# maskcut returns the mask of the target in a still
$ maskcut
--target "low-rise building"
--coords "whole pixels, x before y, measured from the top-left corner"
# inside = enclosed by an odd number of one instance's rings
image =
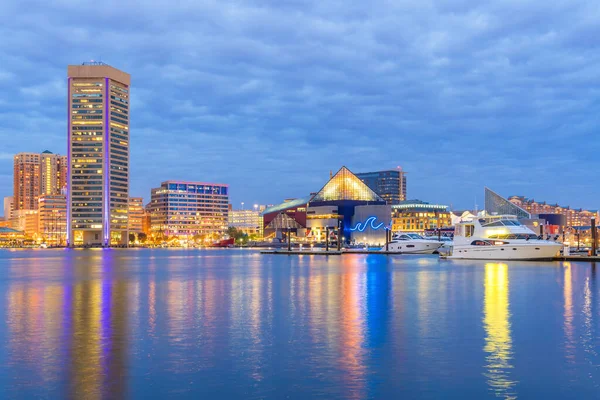
[[[230,210],[228,214],[228,223],[229,227],[233,227],[249,236],[253,236],[258,239],[263,237],[263,222],[261,212],[265,208],[261,206],[262,210],[258,206],[254,209],[246,210]]]
[[[533,215],[548,214],[560,214],[565,216],[566,220],[566,226],[571,227],[590,226],[592,217],[598,221],[600,217],[598,210],[573,209],[569,206],[561,206],[557,204],[550,204],[544,201],[540,202],[523,196],[510,196],[507,200]]]
[[[66,245],[67,217],[66,207],[67,203],[65,195],[42,195],[39,200],[39,207],[38,211],[39,223],[39,232],[40,240],[50,245]]]
[[[452,225],[452,217],[446,205],[432,204],[418,200],[408,200],[392,206],[392,232],[424,232],[428,229],[435,229],[448,227]]]

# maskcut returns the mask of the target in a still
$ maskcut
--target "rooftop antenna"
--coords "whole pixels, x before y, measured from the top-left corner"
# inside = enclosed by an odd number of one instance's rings
[[[330,178],[331,180],[333,176],[332,171],[331,169],[330,171]]]

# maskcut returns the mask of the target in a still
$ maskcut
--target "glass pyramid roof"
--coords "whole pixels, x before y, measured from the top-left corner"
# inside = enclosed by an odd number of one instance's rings
[[[350,200],[351,201],[384,202],[386,201],[378,195],[361,180],[348,169],[346,167],[342,167],[327,183],[311,200],[311,202],[338,201]]]
[[[488,215],[513,215],[518,217],[516,218],[531,218],[531,215],[529,213],[486,187],[485,190],[485,210]]]

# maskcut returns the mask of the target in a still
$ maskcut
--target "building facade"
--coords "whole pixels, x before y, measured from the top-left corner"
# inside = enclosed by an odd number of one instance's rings
[[[128,216],[129,232],[138,234],[143,232],[143,221],[145,213],[143,202],[143,198],[139,197],[130,197],[129,200]]]
[[[52,153],[46,150],[42,153],[20,153],[14,156],[13,194],[14,210],[37,210],[40,196],[45,194],[54,195],[61,194],[66,185],[67,165],[67,157]]]
[[[39,223],[38,227],[41,240],[49,245],[58,246],[62,246],[66,244],[67,209],[67,204],[66,195],[44,195],[40,197],[38,214],[39,218]]]
[[[228,214],[228,226],[233,227],[242,232],[250,236],[254,236],[257,238],[263,238],[263,222],[261,212],[257,206],[257,209],[251,210],[230,210]]]
[[[227,229],[228,221],[229,188],[227,184],[175,181],[167,181],[161,183],[160,187],[151,190],[150,212],[151,216],[151,233],[156,238],[167,238],[174,237],[191,239],[195,236],[199,236],[204,240],[215,240],[221,237]]]
[[[14,206],[14,197],[12,196],[6,196],[8,197],[4,197],[3,204],[3,213],[5,221],[9,221],[11,220],[13,216]]]
[[[40,171],[41,165],[40,160],[42,156],[38,153],[20,153],[14,156],[13,192],[14,200],[14,211],[29,210],[36,210],[38,206],[38,202],[41,191],[41,176]]]
[[[129,175],[129,146],[130,142],[129,125],[130,75],[124,72],[102,63],[85,63],[81,65],[72,65],[68,67],[68,197],[67,202],[68,242],[70,246],[82,245],[111,246],[126,245],[128,241]]]
[[[14,211],[12,221],[12,228],[24,232],[25,235],[36,240],[39,238],[39,210],[29,210],[20,210]]]
[[[533,215],[547,214],[559,214],[564,216],[566,225],[570,227],[591,226],[591,218],[596,218],[596,222],[600,221],[600,216],[597,210],[574,209],[569,206],[561,206],[557,204],[549,204],[546,202],[541,202],[521,196],[510,196],[508,199],[511,203],[525,210]]]
[[[40,191],[41,195],[60,195],[65,190],[67,182],[67,165],[68,157],[61,155],[52,153],[46,150],[40,154],[40,179],[41,177]]]
[[[397,204],[406,199],[406,181],[405,172],[399,167],[396,169],[363,173],[354,174],[360,179],[370,188],[387,202],[387,204]]]
[[[446,205],[432,204],[418,200],[408,200],[392,206],[392,232],[412,232],[423,233],[427,230],[442,228],[446,228],[452,226],[452,216]]]

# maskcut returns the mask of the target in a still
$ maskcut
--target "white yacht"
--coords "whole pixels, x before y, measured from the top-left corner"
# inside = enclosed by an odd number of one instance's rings
[[[529,260],[550,259],[557,256],[563,244],[548,240],[544,240],[518,221],[516,216],[508,215],[494,215],[474,218],[470,221],[464,221],[455,225],[455,231],[452,249],[448,258],[459,259],[506,260]]]
[[[421,235],[414,233],[404,233],[402,234],[396,234],[388,244],[387,251],[390,252],[405,254],[432,254],[441,247],[444,243],[440,241],[426,239]],[[380,251],[386,251],[385,245]]]

